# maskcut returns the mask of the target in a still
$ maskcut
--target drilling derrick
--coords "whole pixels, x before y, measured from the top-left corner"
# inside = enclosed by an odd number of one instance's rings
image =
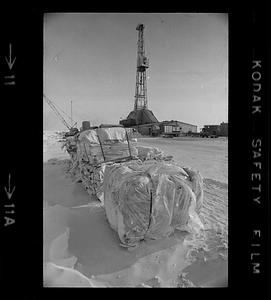
[[[136,76],[135,101],[134,99],[134,110],[129,113],[128,117],[120,122],[124,127],[136,126],[145,124],[158,123],[158,121],[154,115],[153,112],[148,109],[147,96],[147,89],[146,70],[149,66],[149,61],[145,55],[144,34],[144,24],[140,24],[135,28],[138,32],[137,53]]]
[[[138,29],[138,43],[137,60],[136,81],[135,97],[134,110],[147,109],[147,87],[146,74],[146,70],[149,66],[149,62],[146,56],[145,55],[144,34],[144,26],[143,24],[139,24],[136,28],[137,31]]]

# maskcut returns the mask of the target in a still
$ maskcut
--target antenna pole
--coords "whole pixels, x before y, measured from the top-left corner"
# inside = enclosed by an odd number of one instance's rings
[[[73,127],[73,121],[72,108],[72,100],[71,102],[71,124]]]

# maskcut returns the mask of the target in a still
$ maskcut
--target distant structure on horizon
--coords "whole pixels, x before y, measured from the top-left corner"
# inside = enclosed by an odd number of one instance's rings
[[[137,46],[138,44],[137,55],[136,82],[135,95],[134,106],[134,110],[130,112],[127,118],[119,121],[119,123],[125,127],[129,127],[137,125],[141,125],[153,123],[158,123],[158,121],[151,110],[148,109],[147,92],[147,86],[146,69],[149,68],[149,60],[145,55],[144,32],[144,24],[139,24],[136,28],[138,31],[138,39]]]
[[[213,135],[222,136],[228,136],[228,123],[221,122],[220,125],[204,125],[202,132],[205,133]]]
[[[126,119],[120,120],[119,123],[125,127],[132,127],[136,129],[140,134],[156,136],[161,134],[169,136],[178,136],[184,133],[193,132],[197,132],[197,126],[190,124],[178,121],[167,121],[159,122],[151,110],[148,109],[147,90],[147,86],[146,71],[149,66],[149,59],[145,56],[144,33],[144,25],[139,23],[136,29],[138,32],[138,42],[137,57],[136,80],[135,96],[134,105],[134,110],[130,112]]]

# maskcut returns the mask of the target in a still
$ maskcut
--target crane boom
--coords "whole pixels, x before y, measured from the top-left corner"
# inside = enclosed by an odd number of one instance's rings
[[[62,115],[61,115],[52,101],[44,94],[43,95],[43,96],[45,100],[47,103],[55,113],[57,116],[68,129],[71,130],[72,127],[73,129],[73,126],[70,126],[66,121]]]

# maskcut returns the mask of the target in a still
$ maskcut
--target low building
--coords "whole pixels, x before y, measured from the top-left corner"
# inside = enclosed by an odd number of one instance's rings
[[[158,136],[160,133],[160,128],[159,123],[158,123],[154,122],[156,123],[144,124],[139,125],[130,127],[133,128],[137,130],[141,135]]]
[[[179,135],[183,133],[187,133],[189,132],[196,133],[197,131],[197,127],[198,126],[187,123],[178,121],[170,120],[172,121],[164,121],[160,123],[160,127],[161,131],[162,134],[166,134],[172,132],[173,135]]]
[[[178,120],[178,123],[180,127],[180,129],[182,133],[186,133],[190,132],[195,133],[197,132],[197,127],[198,126],[194,125],[188,123],[180,122]]]
[[[189,132],[196,133],[197,131],[197,126],[195,125],[190,124],[178,121],[171,120],[173,121],[171,121],[155,122],[147,124],[143,124],[131,126],[128,127],[136,129],[139,133],[143,135],[156,136],[163,134],[175,136],[179,136],[183,133],[187,133]]]

